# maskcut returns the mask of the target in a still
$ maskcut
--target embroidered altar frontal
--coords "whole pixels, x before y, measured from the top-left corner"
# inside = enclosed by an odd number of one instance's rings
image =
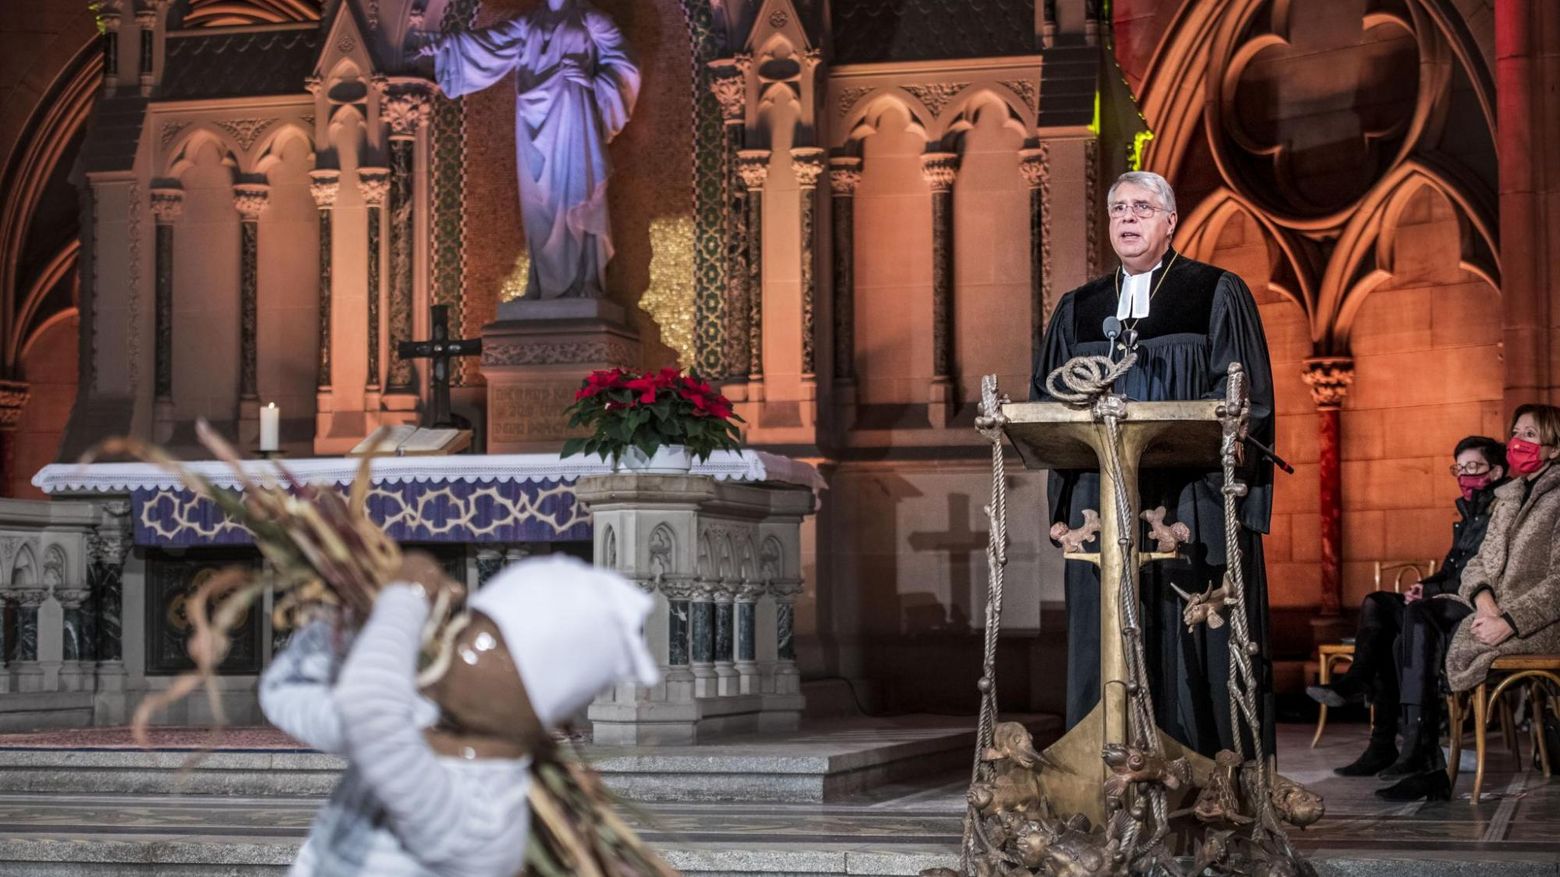
[[[368,515],[398,542],[448,543],[585,541],[591,538],[590,515],[574,497],[574,479],[556,480],[419,481],[376,485],[367,496]],[[131,493],[134,542],[141,546],[174,547],[250,544],[252,540],[247,530],[228,519],[219,507],[183,488],[138,489]]]
[[[506,543],[586,541],[592,537],[590,512],[575,498],[574,485],[580,476],[605,473],[611,468],[599,459],[541,454],[385,458],[374,462],[367,501],[369,513],[395,540],[411,543]],[[248,531],[228,519],[217,505],[194,494],[164,470],[148,464],[101,464],[86,466],[56,464],[39,471],[33,483],[51,495],[117,495],[130,497],[133,538],[138,546],[166,548],[245,545],[252,541]],[[723,480],[788,483],[821,489],[822,481],[811,466],[764,452],[720,452],[694,467],[693,473]],[[360,463],[356,459],[325,458],[286,461],[284,471],[300,482],[347,491]],[[224,463],[198,462],[188,465],[220,489],[239,490],[239,482]],[[270,463],[254,461],[245,465],[249,478],[276,478],[279,473]]]

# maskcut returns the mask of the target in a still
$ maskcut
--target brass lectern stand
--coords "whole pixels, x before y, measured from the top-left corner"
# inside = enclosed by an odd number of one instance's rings
[[[1078,408],[1051,402],[1001,404],[1004,432],[1029,469],[1099,470],[1101,477],[1099,552],[1067,552],[1067,559],[1094,562],[1101,570],[1100,613],[1100,701],[1086,718],[1044,753],[1058,768],[1041,772],[1040,781],[1048,800],[1059,813],[1084,813],[1097,826],[1104,821],[1106,810],[1102,784],[1109,772],[1100,755],[1106,744],[1128,744],[1128,661],[1122,633],[1121,580],[1124,550],[1136,550],[1137,533],[1121,534],[1120,520],[1140,521],[1138,475],[1141,469],[1190,468],[1217,471],[1221,466],[1222,425],[1218,415],[1223,401],[1128,402],[1120,397],[1107,397],[1095,405],[1115,405],[1119,434],[1119,468],[1113,472],[1107,464],[1112,442],[1107,426],[1092,407]],[[1166,759],[1187,758],[1195,777],[1207,776],[1214,763],[1160,731],[1159,736]],[[1178,557],[1176,552],[1136,552],[1137,566]],[[1126,516],[1118,506],[1118,479],[1127,499]],[[1190,791],[1184,787],[1172,799],[1183,797]]]

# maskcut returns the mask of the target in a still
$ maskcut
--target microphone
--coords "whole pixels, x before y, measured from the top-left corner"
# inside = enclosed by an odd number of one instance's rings
[[[1102,326],[1103,332],[1108,341],[1112,342],[1119,337],[1122,331],[1122,324],[1114,315],[1105,317]]]

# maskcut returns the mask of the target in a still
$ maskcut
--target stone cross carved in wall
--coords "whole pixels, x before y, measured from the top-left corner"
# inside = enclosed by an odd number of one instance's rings
[[[398,345],[397,354],[402,359],[425,358],[430,360],[429,388],[430,398],[425,417],[426,425],[433,428],[449,428],[457,425],[450,411],[450,360],[454,357],[480,355],[482,348],[482,339],[451,339],[448,324],[448,305],[435,305],[431,307],[430,339],[426,341],[403,341]]]

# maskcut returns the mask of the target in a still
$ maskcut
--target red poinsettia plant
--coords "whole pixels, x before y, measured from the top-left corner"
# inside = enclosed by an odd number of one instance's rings
[[[694,460],[707,459],[715,450],[737,450],[741,442],[737,424],[743,422],[727,398],[692,371],[685,373],[676,366],[639,374],[620,369],[593,371],[583,382],[567,412],[570,426],[590,428],[590,436],[570,439],[564,444],[563,455],[582,453],[618,460],[631,447],[648,457],[664,446],[683,445]]]

